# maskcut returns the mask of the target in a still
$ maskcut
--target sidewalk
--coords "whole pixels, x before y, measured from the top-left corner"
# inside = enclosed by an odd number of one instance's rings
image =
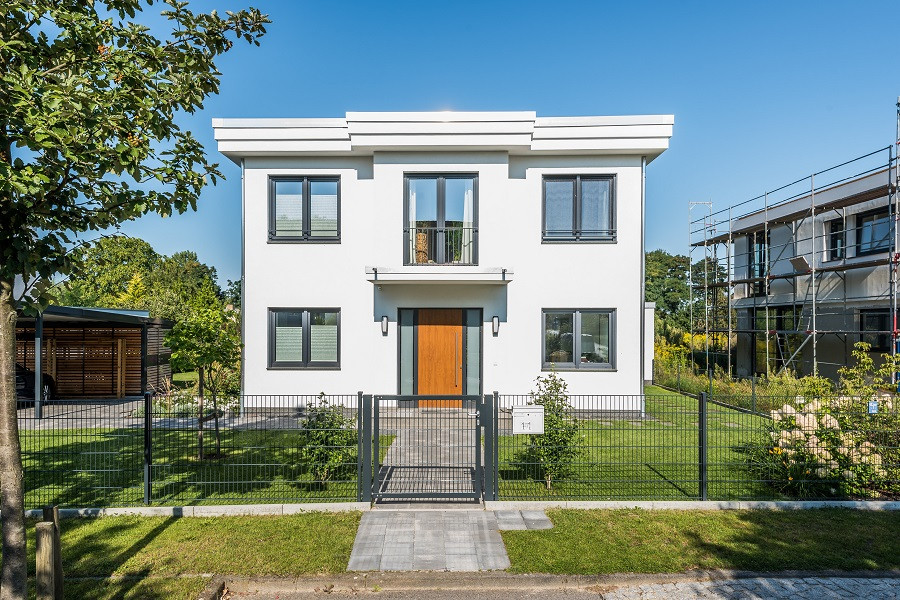
[[[818,573],[798,573],[767,574],[722,572],[701,572],[681,574],[646,575],[622,574],[596,577],[422,572],[413,574],[381,573],[300,579],[248,579],[227,581],[228,600],[256,599],[303,600],[324,597],[323,591],[332,597],[349,597],[366,596],[403,599],[427,598],[441,600],[515,600],[520,598],[629,600],[634,599],[646,600],[663,598],[667,600],[711,599],[784,599],[815,600],[831,598],[860,598],[883,600],[900,598],[900,573],[873,573],[860,577],[861,573],[822,574]]]

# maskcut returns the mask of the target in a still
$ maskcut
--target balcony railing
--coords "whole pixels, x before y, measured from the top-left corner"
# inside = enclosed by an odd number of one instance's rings
[[[451,227],[412,227],[404,229],[405,249],[404,263],[408,265],[422,265],[426,264],[443,265],[476,265],[478,260],[477,251],[477,244],[478,232],[477,227],[450,226]]]

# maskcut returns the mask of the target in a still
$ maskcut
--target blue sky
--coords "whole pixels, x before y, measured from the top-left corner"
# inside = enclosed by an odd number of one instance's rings
[[[216,151],[210,124],[211,117],[339,117],[349,110],[534,110],[541,116],[672,113],[676,123],[670,149],[648,167],[646,248],[686,252],[688,201],[713,201],[718,209],[894,141],[895,101],[900,92],[896,52],[896,2],[565,2],[305,2],[286,0],[193,0],[195,10],[236,10],[252,3],[274,20],[260,48],[240,44],[220,60],[221,94],[208,100],[203,111],[181,118],[220,163],[227,180],[205,190],[196,212],[164,219],[152,216],[122,226],[125,233],[145,238],[161,253],[190,249],[218,269],[221,282],[240,277],[240,170]]]

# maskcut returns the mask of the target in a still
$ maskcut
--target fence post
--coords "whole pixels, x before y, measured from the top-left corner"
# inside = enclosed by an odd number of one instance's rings
[[[756,376],[751,376],[751,392],[752,413],[756,414],[757,410],[756,385]]]
[[[494,421],[495,417],[493,407],[493,397],[490,395],[484,395],[482,401],[481,422],[484,428],[484,487],[483,491],[484,499],[490,501],[497,500],[494,496],[495,484],[494,455]]]
[[[698,397],[699,411],[699,438],[698,442],[699,454],[698,459],[699,465],[699,494],[700,500],[705,501],[708,499],[708,445],[707,408],[707,402],[708,398],[706,392],[701,392]]]
[[[55,525],[51,522],[38,522],[36,526],[36,600],[61,600],[63,595],[57,595],[57,584],[56,559],[58,544],[58,538]],[[61,580],[58,586],[61,590]]]
[[[493,391],[492,415],[493,419],[492,428],[493,433],[492,448],[492,454],[493,458],[492,463],[493,486],[491,494],[493,500],[499,500],[499,417],[500,413],[499,402],[499,392]]]
[[[360,502],[372,502],[372,480],[373,434],[372,395],[363,395],[360,391],[361,406],[360,410],[362,427],[362,433],[360,441],[361,445],[359,456],[360,466],[360,474],[358,488],[358,495]]]
[[[144,397],[144,499],[143,497],[144,504],[150,504],[151,500],[152,468],[152,396],[151,392],[145,392]]]
[[[62,576],[63,577],[61,554],[61,533],[58,506],[48,506],[43,508],[42,521],[53,523],[55,531],[54,538],[54,555],[55,559],[54,566],[54,592],[57,598],[63,598]]]
[[[681,361],[679,360],[677,364],[677,389],[680,394],[681,392]]]

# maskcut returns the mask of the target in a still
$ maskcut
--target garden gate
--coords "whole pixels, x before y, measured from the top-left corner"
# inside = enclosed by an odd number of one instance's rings
[[[496,493],[496,397],[475,395],[457,396],[428,396],[376,395],[364,396],[361,414],[363,433],[360,437],[360,500],[389,501],[478,501],[495,498]]]

